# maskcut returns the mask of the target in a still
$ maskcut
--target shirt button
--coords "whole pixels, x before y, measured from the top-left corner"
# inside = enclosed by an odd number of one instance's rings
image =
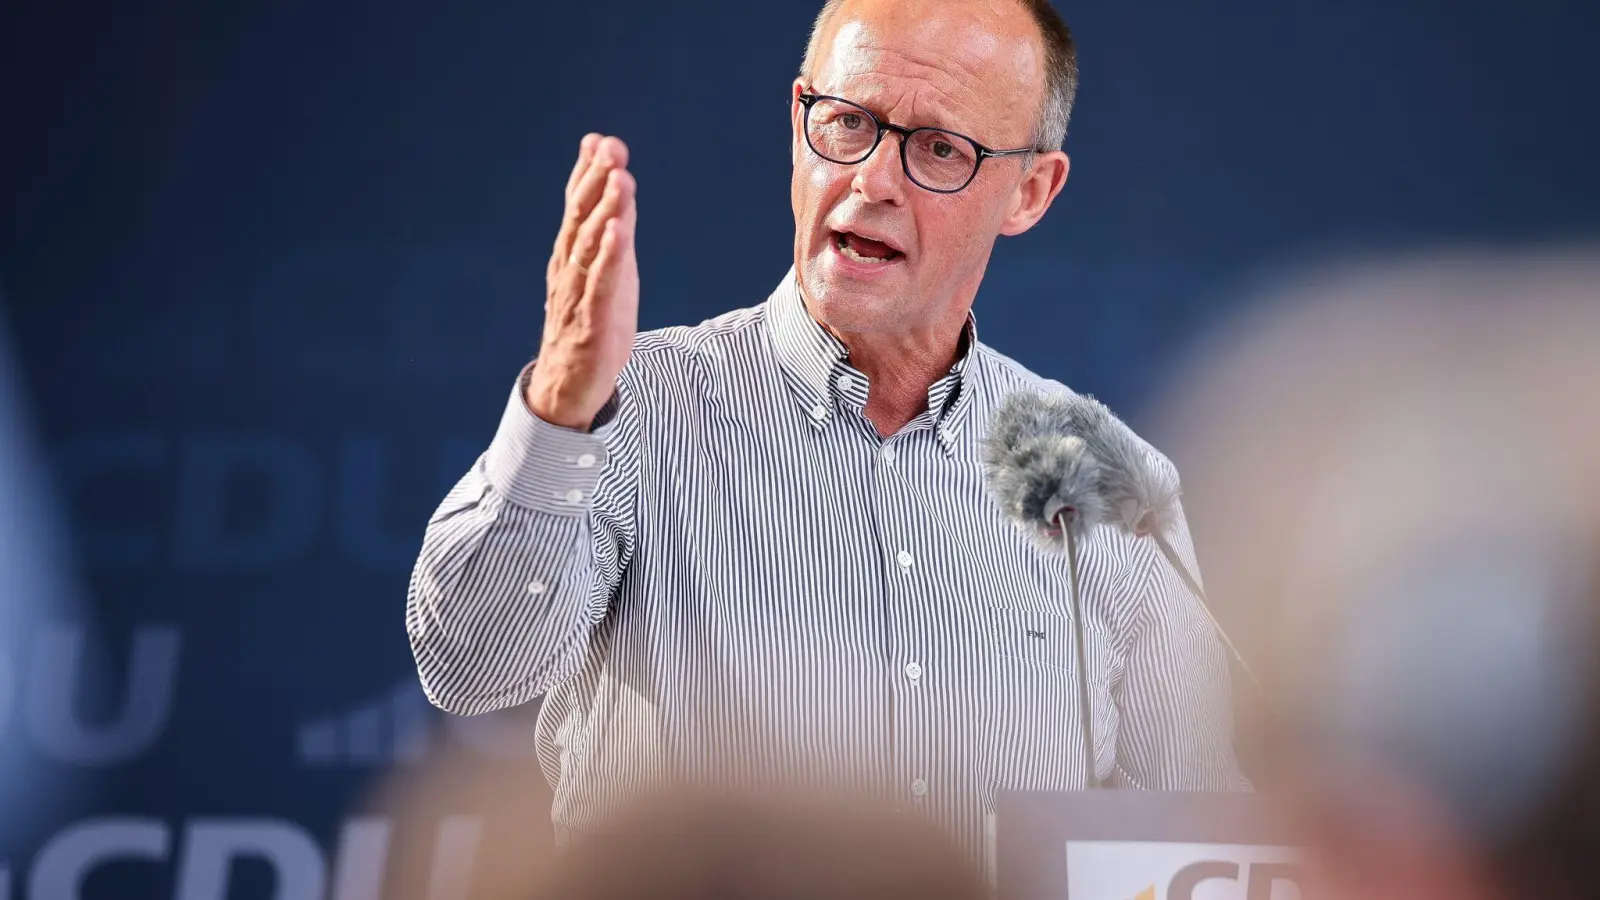
[[[827,410],[823,405],[819,404],[810,409],[810,414],[813,419],[820,422],[827,417]]]
[[[854,390],[856,386],[856,382],[854,378],[848,374],[840,375],[837,383],[839,390],[843,393],[847,393]]]
[[[586,453],[579,456],[576,461],[577,467],[585,469],[593,467],[597,461],[594,454]]]
[[[583,497],[582,491],[578,489],[572,489],[565,494],[565,499],[568,504],[576,505],[582,501]]]
[[[909,569],[912,565],[914,560],[912,555],[907,550],[900,550],[896,556],[896,560],[903,569]]]
[[[881,454],[885,462],[892,464],[895,462],[897,455],[895,449],[891,446],[886,444],[882,447]]]
[[[910,786],[912,794],[919,798],[926,796],[929,790],[928,782],[920,778],[913,781]]]
[[[532,580],[527,586],[527,591],[531,594],[536,595],[540,595],[546,592],[548,586],[540,580]]]
[[[923,670],[919,663],[911,662],[904,667],[904,671],[907,677],[913,680],[919,679],[923,673]]]

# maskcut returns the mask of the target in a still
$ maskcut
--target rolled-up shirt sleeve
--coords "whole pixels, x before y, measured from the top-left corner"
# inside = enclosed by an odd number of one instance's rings
[[[608,421],[587,433],[545,423],[528,410],[518,378],[490,446],[448,494],[429,521],[407,593],[406,629],[424,690],[433,704],[456,714],[477,714],[528,702],[568,678],[579,665],[592,628],[605,616],[631,556],[634,543],[633,501],[637,479],[637,426],[622,385],[602,416]]]

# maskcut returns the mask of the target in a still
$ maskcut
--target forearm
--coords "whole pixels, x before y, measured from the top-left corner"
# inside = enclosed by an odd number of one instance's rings
[[[614,470],[604,478],[610,458],[605,437],[551,426],[529,415],[519,392],[512,399],[490,448],[449,494],[430,521],[408,591],[407,630],[424,689],[434,703],[451,712],[473,714],[527,702],[566,678],[577,664],[591,628],[603,615],[620,576],[627,543],[625,524],[609,513],[610,502],[627,487]]]

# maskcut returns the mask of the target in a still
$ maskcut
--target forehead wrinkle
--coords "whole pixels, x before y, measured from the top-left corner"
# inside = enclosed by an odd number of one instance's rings
[[[969,91],[962,91],[969,96],[957,96],[927,76],[933,72],[920,74],[915,72],[890,75],[874,71],[857,74],[845,74],[841,80],[846,98],[861,103],[881,116],[906,127],[935,126],[954,127],[952,122],[974,122],[982,105]]]
[[[837,83],[834,91],[866,105],[897,124],[910,126],[935,125],[959,131],[983,131],[992,141],[1013,133],[1024,138],[1032,122],[1017,122],[1015,112],[1032,110],[1042,98],[1042,64],[1035,40],[967,22],[929,20],[906,28],[890,27],[896,23],[846,18],[835,25],[819,75]]]
[[[989,100],[981,96],[975,85],[983,83],[979,72],[962,60],[947,57],[928,62],[902,50],[861,41],[851,48],[865,51],[865,65],[850,67],[829,74],[839,87],[833,88],[846,99],[859,102],[887,120],[906,127],[937,126],[981,139],[998,140],[1013,132],[1024,137],[1028,124],[1013,121],[1013,111],[1030,109],[1027,101],[1019,101],[1013,92]],[[895,72],[883,72],[885,58],[894,63]],[[952,74],[951,69],[957,67],[965,78]]]

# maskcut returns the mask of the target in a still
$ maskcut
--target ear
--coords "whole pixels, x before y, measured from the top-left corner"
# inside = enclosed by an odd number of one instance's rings
[[[803,134],[805,110],[798,100],[800,94],[806,91],[804,82],[798,78],[792,83],[789,105],[792,132],[791,139],[791,165],[797,165],[805,148]]]
[[[1009,236],[1026,232],[1042,218],[1064,186],[1068,176],[1070,165],[1069,157],[1062,151],[1035,154],[1031,166],[1014,192],[1012,207],[1001,224],[1000,233]]]

